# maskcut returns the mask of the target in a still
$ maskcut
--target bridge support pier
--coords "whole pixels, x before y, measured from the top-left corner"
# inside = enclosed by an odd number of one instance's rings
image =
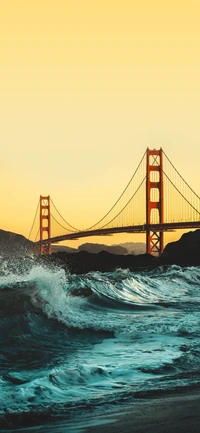
[[[40,254],[51,254],[51,243],[45,241],[44,237],[44,233],[48,234],[47,235],[46,239],[49,239],[51,236],[51,229],[50,208],[50,196],[40,196]]]
[[[147,154],[146,177],[146,223],[147,227],[146,236],[146,252],[150,254],[159,255],[162,253],[164,244],[163,241],[163,232],[153,231],[151,229],[151,224],[156,223],[164,223],[163,196],[163,152],[161,147],[160,150],[151,150],[147,148]],[[155,214],[157,209],[157,215]]]

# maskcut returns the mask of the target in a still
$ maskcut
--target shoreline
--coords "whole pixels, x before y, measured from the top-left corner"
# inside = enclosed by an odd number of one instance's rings
[[[20,427],[20,425],[1,426],[1,433],[26,433],[29,431],[32,433],[129,433],[199,433],[200,429],[200,391],[193,390],[180,393],[173,393],[160,397],[143,398],[116,404],[106,408],[98,407],[91,413],[89,406],[81,415],[75,416],[66,413],[66,417],[59,421],[49,421],[32,426],[22,422]]]
[[[155,398],[135,400],[131,402],[124,403],[122,406],[116,405],[116,408],[111,409],[109,413],[99,415],[95,420],[88,420],[90,425],[85,425],[84,427],[72,430],[75,433],[81,432],[82,433],[133,433],[156,433],[198,433],[200,430],[200,391],[192,390],[181,393],[175,393]]]

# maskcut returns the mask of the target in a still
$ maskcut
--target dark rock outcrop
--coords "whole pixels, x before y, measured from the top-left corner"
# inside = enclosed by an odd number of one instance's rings
[[[97,254],[89,253],[85,251],[82,251],[76,254],[60,252],[47,257],[42,257],[45,262],[50,262],[67,269],[73,273],[86,273],[92,271],[97,271],[106,272],[113,271],[118,268],[125,269],[135,270],[141,268],[149,267],[153,267],[157,266],[157,258],[153,256],[146,254],[136,256],[130,255],[118,255],[103,251]]]
[[[34,243],[30,241],[22,235],[7,231],[1,230],[0,228],[0,256],[23,256],[30,253],[34,251]]]
[[[167,264],[190,265],[200,265],[200,229],[183,234],[181,238],[178,241],[167,244],[160,259],[160,261]]]

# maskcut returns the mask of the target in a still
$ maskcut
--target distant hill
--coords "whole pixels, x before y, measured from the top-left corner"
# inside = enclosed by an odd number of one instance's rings
[[[52,245],[52,252],[66,252],[73,253],[81,251],[86,251],[88,252],[97,254],[102,251],[106,251],[115,254],[125,255],[130,254],[138,255],[139,254],[144,254],[146,250],[146,248],[145,244],[140,242],[138,243],[130,242],[126,242],[128,243],[114,244],[109,246],[104,244],[90,243],[84,243],[80,245],[77,249],[62,245]]]
[[[122,243],[119,245],[125,248],[126,248],[128,254],[135,254],[133,255],[145,254],[146,252],[146,244],[142,242],[125,242],[127,243]]]
[[[78,247],[78,251],[85,251],[96,254],[102,251],[106,251],[113,254],[118,254],[123,255],[127,254],[127,249],[119,245],[114,245],[110,246],[103,244],[96,244],[90,243],[86,243],[84,244],[83,244]]]
[[[0,256],[22,256],[30,253],[34,251],[34,243],[23,236],[9,231],[5,231],[0,229]]]
[[[51,247],[52,253],[59,252],[75,253],[79,252],[78,251],[76,248],[72,248],[61,244],[62,245],[52,244]]]

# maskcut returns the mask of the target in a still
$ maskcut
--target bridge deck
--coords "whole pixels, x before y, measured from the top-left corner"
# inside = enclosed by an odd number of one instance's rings
[[[179,229],[183,229],[192,228],[190,229],[200,228],[200,221],[193,222],[176,222],[157,224],[153,224],[149,225],[145,224],[141,225],[137,225],[118,227],[99,229],[87,231],[81,231],[54,237],[47,239],[43,240],[43,243],[55,243],[60,242],[66,240],[73,240],[82,238],[86,237],[99,236],[106,236],[119,233],[143,233],[149,230],[157,232],[162,231],[171,231]],[[41,243],[39,241],[37,244]]]

